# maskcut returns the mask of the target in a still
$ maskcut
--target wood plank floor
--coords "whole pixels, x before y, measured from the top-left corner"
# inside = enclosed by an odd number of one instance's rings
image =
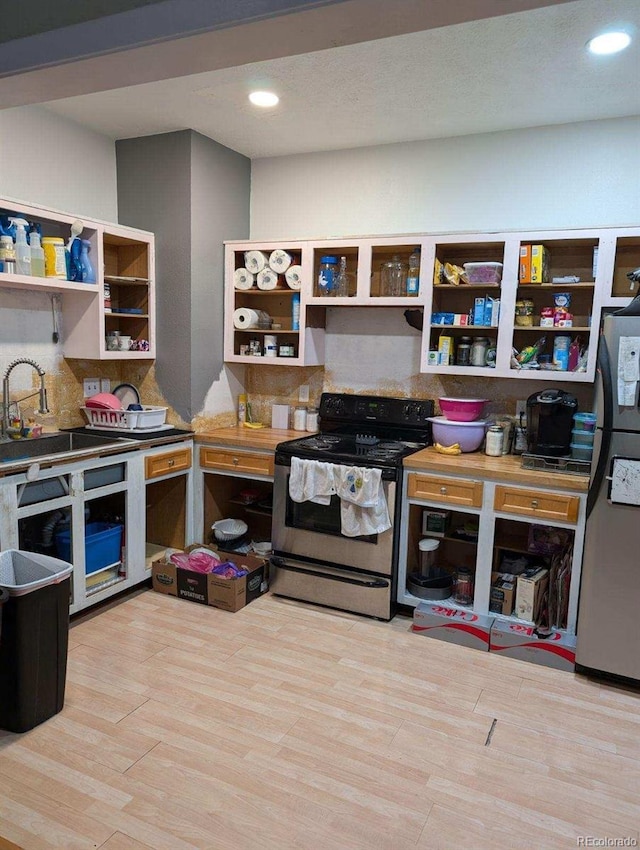
[[[0,836],[26,850],[194,850],[458,850],[538,850],[576,847],[581,836],[640,841],[640,695],[628,690],[412,634],[406,617],[384,624],[265,596],[234,615],[144,590],[77,622],[71,628],[66,703],[60,714],[25,735],[0,732]]]

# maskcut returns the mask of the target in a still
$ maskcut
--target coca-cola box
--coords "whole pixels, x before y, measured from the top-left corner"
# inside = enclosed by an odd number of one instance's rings
[[[547,637],[539,636],[536,632],[535,626],[511,622],[500,618],[496,618],[491,629],[490,642],[490,651],[553,668],[572,672],[575,667],[575,659],[576,637],[554,629]]]
[[[452,607],[443,603],[420,602],[414,610],[412,631],[418,634],[486,651],[489,649],[490,633],[494,617],[475,613],[469,610]]]

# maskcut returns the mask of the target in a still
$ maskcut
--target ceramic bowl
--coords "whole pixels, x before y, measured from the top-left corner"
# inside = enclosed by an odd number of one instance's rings
[[[237,539],[246,533],[248,529],[247,524],[243,521],[235,519],[225,519],[215,522],[211,527],[214,533],[215,538],[220,541],[229,541]]]
[[[433,441],[445,446],[450,446],[458,442],[462,452],[471,452],[476,450],[481,446],[489,423],[483,420],[468,422],[462,422],[451,421],[443,417],[428,417],[432,424]]]

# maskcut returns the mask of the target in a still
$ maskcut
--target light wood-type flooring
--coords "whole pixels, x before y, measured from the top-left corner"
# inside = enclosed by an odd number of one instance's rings
[[[386,624],[264,596],[234,615],[145,590],[74,624],[71,630],[66,703],[60,714],[25,735],[0,733],[0,835],[27,850],[89,850],[409,850],[539,850],[580,846],[580,836],[640,841],[640,694],[565,673],[415,635],[406,617]]]

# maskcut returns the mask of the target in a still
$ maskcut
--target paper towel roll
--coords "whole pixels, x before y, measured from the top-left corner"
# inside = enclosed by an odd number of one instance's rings
[[[302,267],[299,265],[292,265],[285,271],[285,279],[289,288],[293,290],[300,290],[302,283]]]
[[[281,249],[276,249],[269,255],[269,267],[277,273],[284,273],[290,266],[293,258],[285,251]]]
[[[268,259],[264,253],[258,250],[252,250],[244,253],[245,267],[250,273],[255,274],[263,270],[268,263]]]
[[[245,330],[257,327],[259,320],[259,312],[249,308],[237,308],[233,314],[233,320],[234,328],[241,330]]]
[[[278,284],[278,274],[268,267],[258,273],[257,278],[257,285],[260,290],[272,290],[276,288]]]
[[[250,289],[254,286],[255,280],[254,275],[245,268],[240,268],[235,270],[234,275],[234,288],[238,290],[246,290]]]

